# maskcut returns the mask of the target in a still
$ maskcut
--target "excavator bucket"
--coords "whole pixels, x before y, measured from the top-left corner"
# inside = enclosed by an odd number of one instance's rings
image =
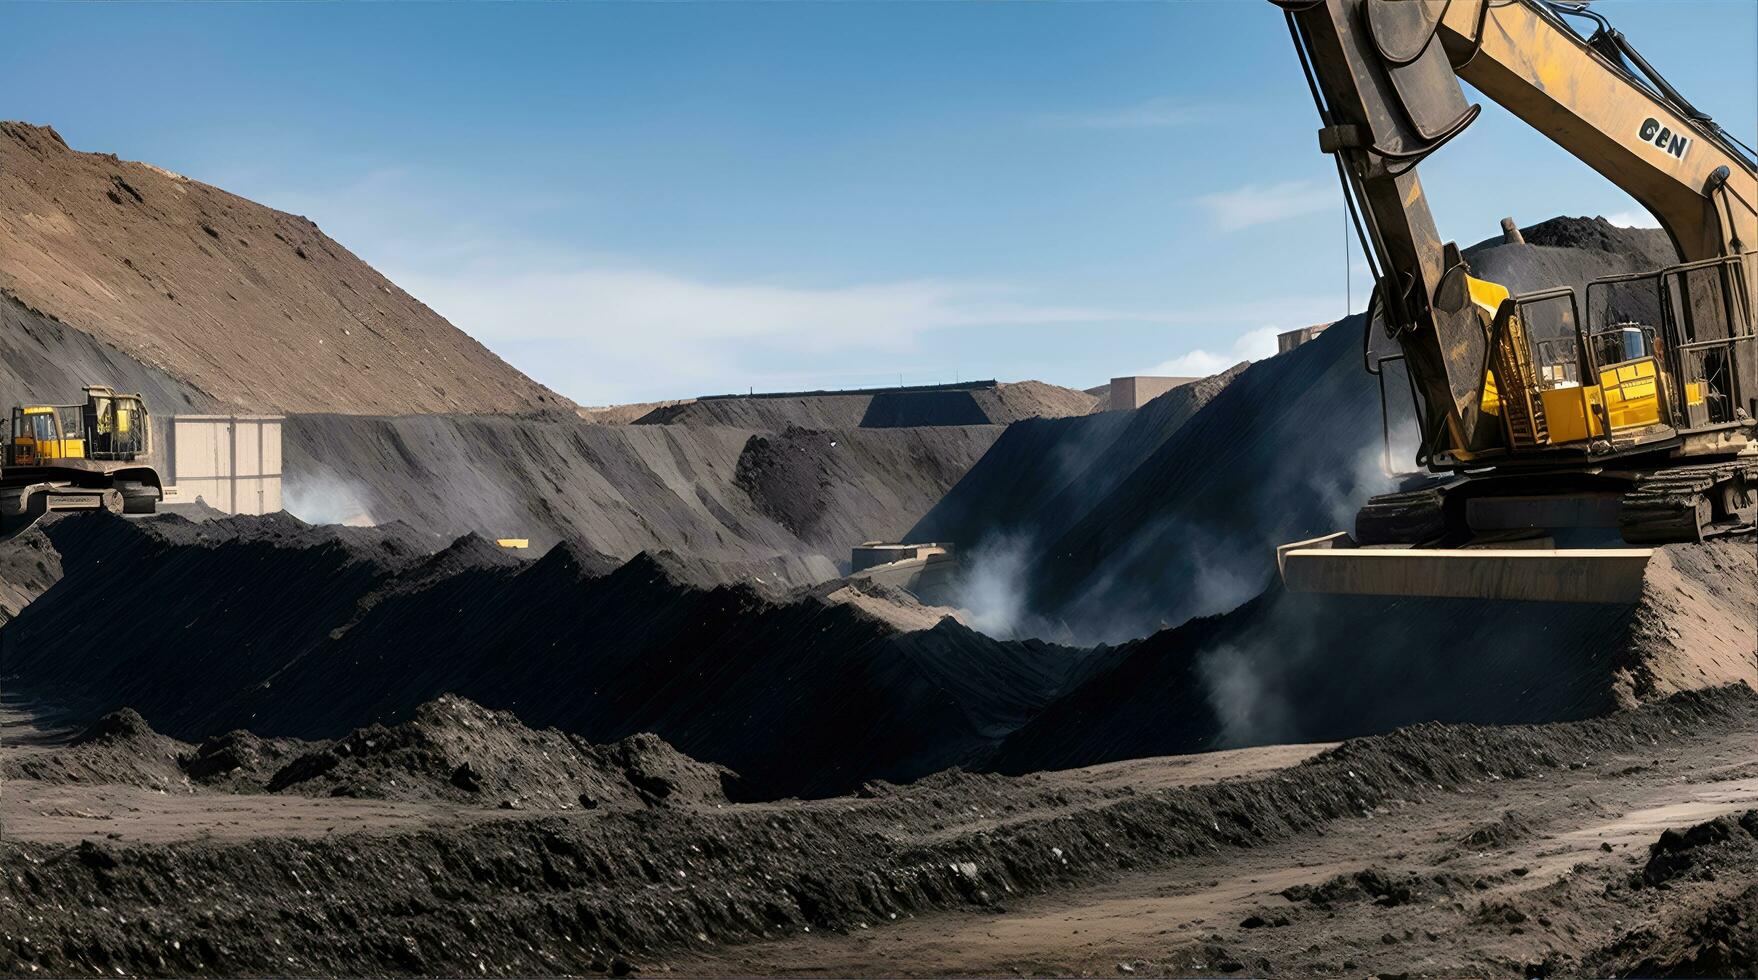
[[[1641,595],[1645,570],[1654,549],[1645,548],[1562,549],[1542,546],[1550,539],[1530,539],[1498,546],[1437,549],[1400,546],[1360,546],[1344,531],[1325,536],[1277,547],[1278,566],[1285,588],[1290,592],[1355,595],[1437,597],[1592,603],[1634,603]]]

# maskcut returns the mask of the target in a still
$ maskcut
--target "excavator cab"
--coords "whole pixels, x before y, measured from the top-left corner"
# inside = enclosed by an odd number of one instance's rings
[[[86,442],[82,435],[79,406],[64,407],[52,406],[20,406],[13,409],[11,437],[7,445],[6,466],[31,466],[48,465],[65,460],[86,459]]]
[[[79,460],[125,462],[143,458],[150,450],[150,420],[140,395],[119,394],[104,386],[87,386],[85,404],[68,406],[20,406],[13,408],[11,432],[3,465],[17,467],[47,466]]]

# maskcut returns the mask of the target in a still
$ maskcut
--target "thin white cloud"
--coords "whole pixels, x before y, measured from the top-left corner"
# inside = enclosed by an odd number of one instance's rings
[[[400,270],[393,278],[465,329],[502,340],[541,341],[589,338],[606,349],[647,349],[657,341],[678,344],[707,342],[770,343],[805,350],[862,349],[893,351],[909,349],[916,335],[929,330],[964,327],[1132,321],[1147,318],[1145,313],[1031,302],[1016,287],[976,282],[928,279],[820,287],[741,282],[710,282],[656,269],[588,264],[544,272],[501,268],[497,265],[450,270],[438,275],[416,269]]]
[[[1052,126],[1083,129],[1145,129],[1181,126],[1199,121],[1206,115],[1201,108],[1170,99],[1158,98],[1133,104],[1085,112],[1051,114],[1042,117],[1044,122]]]
[[[1207,376],[1221,372],[1242,361],[1255,361],[1277,354],[1277,335],[1288,328],[1272,325],[1266,325],[1239,334],[1225,352],[1215,352],[1204,349],[1195,349],[1160,363],[1144,373],[1153,376],[1174,377]]]
[[[951,330],[990,330],[1003,339],[1009,327],[1067,327],[1071,344],[1080,343],[1079,331],[1117,325],[1149,326],[1206,337],[1253,329],[1267,323],[1316,322],[1309,314],[1336,301],[1312,296],[1269,297],[1222,305],[1157,309],[1071,302],[1030,285],[946,277],[827,283],[774,278],[714,278],[660,265],[642,257],[588,251],[531,238],[508,237],[480,202],[434,214],[425,203],[431,194],[398,193],[407,175],[385,170],[319,193],[265,187],[253,195],[281,207],[305,212],[413,295],[533,377],[585,405],[767,387],[861,386],[895,381],[895,371],[944,371],[924,335]],[[968,364],[966,377],[991,377],[1012,352],[998,347],[994,365]]]
[[[1316,181],[1300,180],[1265,184],[1250,184],[1231,190],[1204,195],[1194,199],[1197,204],[1209,211],[1214,227],[1221,232],[1229,232],[1333,209],[1340,209],[1342,205],[1339,188]]]
[[[1645,210],[1638,211],[1630,210],[1606,216],[1606,220],[1612,225],[1627,228],[1659,228],[1661,223]]]

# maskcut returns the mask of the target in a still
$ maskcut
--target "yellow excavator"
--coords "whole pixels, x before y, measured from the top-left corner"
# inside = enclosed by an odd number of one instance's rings
[[[154,466],[151,419],[140,394],[121,394],[106,386],[86,386],[83,405],[21,405],[12,409],[10,432],[0,464],[0,532],[15,533],[51,510],[105,509],[113,513],[145,514],[154,512],[163,495],[162,481]]]
[[[1758,360],[1751,288],[1758,275],[1758,183],[1752,151],[1685,99],[1605,18],[1585,4],[1522,0],[1269,0],[1282,9],[1322,124],[1318,147],[1332,156],[1376,283],[1364,338],[1364,361],[1388,406],[1387,374],[1409,387],[1422,477],[1367,503],[1353,530],[1278,548],[1281,576],[1290,591],[1619,602],[1635,599],[1653,545],[1752,533],[1758,512]],[[1522,293],[1476,277],[1455,244],[1441,240],[1419,181],[1417,166],[1469,126],[1482,108],[1466,100],[1462,79],[1626,191],[1657,218],[1681,260],[1664,268]],[[1502,222],[1509,241],[1520,237],[1511,220]]]

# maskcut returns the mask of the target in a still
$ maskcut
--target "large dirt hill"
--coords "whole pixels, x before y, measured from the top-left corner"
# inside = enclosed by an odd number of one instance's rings
[[[546,408],[570,409],[571,403],[524,376],[322,233],[315,224],[150,165],[70,149],[52,128],[0,122],[0,288],[28,310],[56,320],[228,406],[256,411],[382,413],[527,411]]]

